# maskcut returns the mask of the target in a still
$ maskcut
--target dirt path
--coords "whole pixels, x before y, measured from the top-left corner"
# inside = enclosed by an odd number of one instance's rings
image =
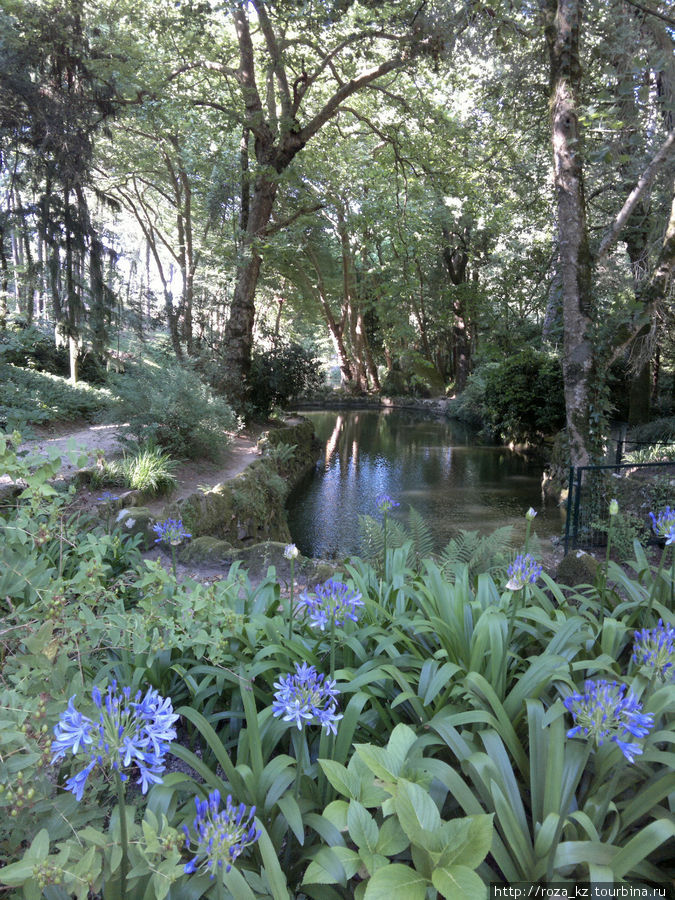
[[[257,447],[258,436],[253,434],[242,434],[231,437],[231,442],[224,454],[224,459],[218,462],[206,460],[192,460],[181,463],[174,472],[179,486],[169,497],[159,497],[144,504],[155,515],[161,515],[167,503],[182,499],[201,489],[207,489],[230,479],[241,473],[259,454]]]
[[[61,456],[61,475],[66,478],[72,477],[79,468],[70,456],[76,459],[86,456],[86,467],[95,464],[98,451],[102,451],[108,460],[123,453],[122,439],[125,428],[116,424],[100,425],[78,425],[70,423],[35,429],[37,437],[21,444],[19,450],[50,458],[56,456]],[[181,499],[202,488],[208,488],[239,475],[258,455],[257,444],[259,432],[230,435],[230,443],[221,460],[214,462],[207,460],[187,460],[180,463],[175,472],[178,482],[177,489],[169,496],[158,497],[146,504],[155,515],[161,514],[166,504],[170,501]],[[84,490],[82,500],[86,502],[90,493],[93,504],[93,492]],[[0,475],[0,481],[7,480],[7,476]]]

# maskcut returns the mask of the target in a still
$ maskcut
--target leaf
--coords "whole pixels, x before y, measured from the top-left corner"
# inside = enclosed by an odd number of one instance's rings
[[[407,900],[424,900],[428,883],[426,879],[413,869],[401,864],[395,863],[377,870],[368,882],[363,900],[393,900],[393,898],[399,898]]]
[[[359,791],[358,781],[354,777],[345,767],[331,759],[319,759],[318,762],[327,779],[337,792],[354,800],[358,795]]]
[[[38,833],[33,840],[26,855],[26,859],[30,859],[36,861],[41,861],[47,858],[49,851],[50,840],[48,830],[43,828]]]
[[[412,842],[424,844],[424,831],[434,832],[441,826],[440,814],[436,805],[428,793],[418,785],[402,779],[398,782],[394,802],[394,806],[402,828],[405,833]]]
[[[406,849],[410,842],[400,825],[399,821],[394,815],[385,819],[380,829],[376,848],[376,852],[385,856],[393,856],[401,852]]]
[[[360,867],[361,863],[359,854],[348,848],[332,847],[334,848],[322,847],[307,868],[302,884],[330,884],[339,883],[345,887],[348,880],[354,876]]]
[[[470,868],[463,866],[449,866],[451,867],[436,868],[432,873],[432,884],[446,900],[482,900],[488,896],[488,889],[482,879]]]
[[[350,837],[359,849],[366,848],[370,853],[374,853],[378,842],[379,831],[376,822],[370,814],[362,804],[355,800],[351,800],[349,804],[347,819],[347,823]]]
[[[35,862],[23,860],[9,865],[0,869],[0,883],[15,887],[22,885],[32,874]]]

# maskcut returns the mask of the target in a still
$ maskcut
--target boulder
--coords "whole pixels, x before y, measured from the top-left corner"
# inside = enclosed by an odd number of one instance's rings
[[[124,534],[129,535],[141,535],[142,539],[141,544],[141,548],[146,550],[152,548],[156,542],[157,535],[153,530],[153,526],[156,522],[155,518],[147,508],[141,507],[127,507],[119,510],[115,518],[116,527]]]
[[[597,576],[599,565],[595,558],[582,550],[575,550],[564,556],[557,568],[556,581],[571,587],[584,584],[594,584]]]
[[[229,542],[209,536],[202,536],[189,541],[180,547],[178,551],[178,558],[182,563],[191,564],[204,562],[213,563],[230,563],[233,558],[233,548]]]

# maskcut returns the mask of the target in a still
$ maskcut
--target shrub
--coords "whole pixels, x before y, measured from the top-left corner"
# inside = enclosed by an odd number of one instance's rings
[[[0,361],[31,370],[67,377],[70,372],[69,352],[65,346],[57,346],[52,334],[48,334],[34,326],[23,326],[18,323],[0,334]],[[85,348],[81,348],[78,354],[78,377],[90,384],[100,385],[106,383],[106,369],[97,358]]]
[[[323,385],[324,375],[319,361],[312,351],[295,342],[263,352],[258,350],[253,356],[249,380],[249,399],[255,409],[266,414],[275,406],[282,406],[291,400],[305,394],[311,394]]]
[[[143,444],[151,443],[168,451],[172,456],[194,458],[202,456],[216,458],[227,445],[226,431],[237,428],[237,420],[232,410],[225,400],[214,395],[193,371],[174,362],[158,364],[131,364],[124,375],[115,377],[112,381],[118,400],[113,409],[113,417],[119,422],[128,423],[131,433]]]
[[[488,364],[482,366],[468,377],[465,388],[452,404],[450,411],[452,417],[464,422],[473,427],[482,427],[491,421],[486,399],[487,381],[491,373],[498,367],[494,364]]]
[[[647,442],[675,441],[675,416],[669,417],[662,417],[639,426],[632,430],[632,439],[636,441]]]
[[[37,424],[52,421],[70,421],[83,418],[89,420],[109,406],[111,398],[109,391],[82,383],[74,385],[62,377],[43,372],[31,371],[10,364],[0,365],[0,381],[3,387],[0,403],[0,420],[10,429],[23,423]]]
[[[505,440],[520,442],[535,442],[543,436],[559,430],[565,422],[565,411],[562,372],[559,361],[541,352],[528,348],[508,358],[488,374],[486,386],[486,404],[493,427]]]

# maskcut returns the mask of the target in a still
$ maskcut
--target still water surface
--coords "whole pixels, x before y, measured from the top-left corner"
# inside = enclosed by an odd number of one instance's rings
[[[421,513],[431,528],[439,551],[461,528],[487,533],[504,524],[513,524],[524,532],[524,514],[531,505],[537,510],[536,533],[542,538],[561,533],[561,512],[553,503],[544,506],[541,490],[542,465],[504,448],[480,444],[470,430],[460,423],[404,411],[351,410],[303,412],[312,422],[324,449],[316,468],[289,497],[288,516],[292,538],[303,554],[322,558],[359,553],[358,515],[378,516],[375,499],[384,492],[402,504],[390,514],[405,522],[409,505]]]

